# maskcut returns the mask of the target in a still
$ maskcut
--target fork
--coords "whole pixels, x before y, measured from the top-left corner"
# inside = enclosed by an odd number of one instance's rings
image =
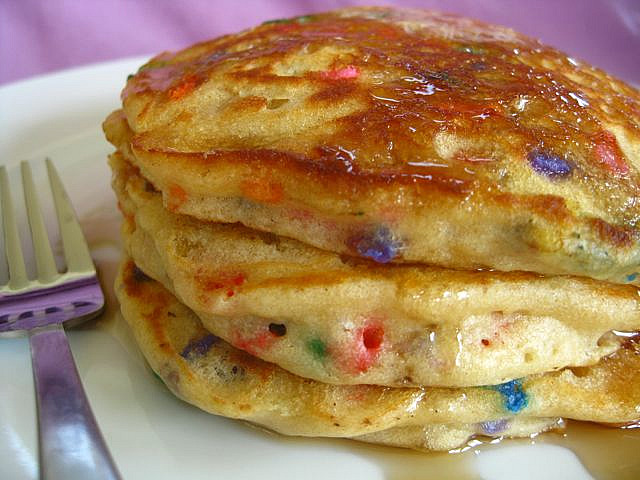
[[[30,280],[27,275],[5,166],[0,167],[0,185],[6,257],[9,269],[9,282],[0,287],[0,334],[28,332],[32,361],[38,414],[40,479],[120,479],[119,474],[100,431],[81,383],[62,324],[78,323],[100,314],[104,306],[104,298],[86,242],[67,194],[51,160],[47,159],[46,164],[57,216],[67,269],[63,274],[58,272],[47,235],[30,165],[26,161],[21,163],[22,181],[36,264],[37,278]]]

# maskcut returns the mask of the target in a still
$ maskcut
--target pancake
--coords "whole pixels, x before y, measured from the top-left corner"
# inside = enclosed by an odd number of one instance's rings
[[[619,348],[619,338],[610,331],[640,331],[640,298],[637,286],[617,285],[576,277],[549,277],[519,272],[468,272],[416,265],[381,265],[368,261],[356,261],[288,239],[265,234],[239,225],[207,223],[163,209],[161,197],[117,152],[110,160],[114,173],[113,185],[126,220],[123,226],[124,248],[145,273],[159,281],[198,314],[207,329],[233,345],[301,376],[331,383],[352,384],[470,386],[497,384],[532,374],[573,366],[591,365]]]
[[[611,423],[632,422],[640,418],[640,345],[633,337],[618,351],[595,366],[548,373],[492,387],[464,388],[394,388],[366,385],[343,386],[326,384],[299,377],[232,347],[205,329],[194,314],[158,283],[141,273],[130,260],[124,260],[116,282],[116,292],[124,315],[148,363],[174,394],[208,412],[248,421],[287,435],[342,437],[421,449],[451,449],[464,443],[470,435],[521,436],[561,426],[560,417]]]
[[[636,282],[640,264],[638,183],[640,162],[640,92],[594,67],[508,29],[440,13],[388,8],[353,8],[266,23],[255,28],[154,57],[129,79],[122,94],[124,108],[104,123],[108,137],[162,193],[168,209],[207,220],[242,223],[253,228],[293,238],[326,250],[385,262],[418,262],[460,269],[485,268],[583,276],[619,283]]]

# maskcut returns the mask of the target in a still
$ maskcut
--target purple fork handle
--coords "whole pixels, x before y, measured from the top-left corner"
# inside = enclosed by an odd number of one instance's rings
[[[44,480],[101,479],[117,480],[121,478],[113,461],[92,412],[80,380],[68,343],[64,330],[61,325],[55,324],[44,329],[32,331],[29,336],[30,342],[37,403],[40,434],[40,478]]]

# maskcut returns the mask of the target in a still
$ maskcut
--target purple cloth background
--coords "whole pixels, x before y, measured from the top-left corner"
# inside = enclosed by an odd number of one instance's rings
[[[640,85],[640,0],[414,0],[377,2],[373,0],[358,1],[276,0],[271,1],[235,0],[0,0],[0,84],[55,70],[117,58],[181,48],[195,42],[255,25],[267,19],[280,18],[349,5],[390,4],[439,9],[509,26],[559,48],[573,56],[584,59],[630,82]]]

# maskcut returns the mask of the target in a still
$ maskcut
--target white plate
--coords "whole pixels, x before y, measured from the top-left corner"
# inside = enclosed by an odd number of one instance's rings
[[[534,478],[583,479],[592,478],[572,451],[559,445],[567,441],[557,434],[542,435],[535,441],[513,441],[498,445],[486,445],[459,455],[428,454],[368,446],[345,440],[283,438],[234,421],[209,415],[173,397],[150,371],[135,346],[131,334],[121,318],[111,288],[119,255],[119,215],[109,186],[110,173],[105,160],[112,147],[104,140],[100,126],[105,116],[119,105],[119,92],[127,77],[144,59],[133,59],[90,66],[27,80],[0,88],[0,159],[15,173],[19,159],[40,160],[47,155],[55,162],[81,219],[108,296],[108,310],[102,318],[69,332],[70,343],[82,380],[111,452],[125,479],[203,479],[207,478],[314,479],[343,478],[356,479],[461,478],[511,479]],[[0,479],[32,479],[37,477],[37,428],[28,343],[25,338],[0,339]],[[629,479],[640,475],[640,457],[624,452],[640,451],[640,432],[588,430],[575,435],[585,440],[577,451],[589,463],[619,479],[623,473],[613,471],[622,464]],[[621,445],[626,448],[603,448],[610,463],[594,464],[592,454],[605,436],[609,445]]]

